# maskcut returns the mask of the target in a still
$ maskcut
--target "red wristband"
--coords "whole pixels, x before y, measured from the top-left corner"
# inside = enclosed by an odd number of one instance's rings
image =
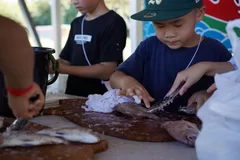
[[[10,88],[6,87],[7,91],[11,94],[15,96],[22,96],[23,95],[32,89],[33,85],[32,83],[31,85],[26,88],[21,90],[17,90]]]

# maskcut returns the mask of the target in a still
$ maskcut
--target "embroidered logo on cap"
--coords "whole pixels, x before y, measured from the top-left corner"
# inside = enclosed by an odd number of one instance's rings
[[[157,13],[150,13],[150,12],[146,14],[145,13],[144,18],[151,18],[157,15],[155,14]]]
[[[160,5],[162,1],[163,0],[149,0],[148,5],[152,5],[150,4],[155,5],[155,3],[158,5]]]

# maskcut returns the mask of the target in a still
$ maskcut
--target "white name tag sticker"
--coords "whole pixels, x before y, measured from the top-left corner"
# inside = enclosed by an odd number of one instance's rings
[[[74,40],[75,40],[77,44],[83,44],[81,43],[91,42],[92,38],[92,36],[90,35],[83,35],[77,34],[76,36],[75,34]]]

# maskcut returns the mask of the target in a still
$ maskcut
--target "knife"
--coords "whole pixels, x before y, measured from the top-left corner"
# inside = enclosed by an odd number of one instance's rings
[[[21,118],[17,118],[7,129],[7,131],[18,131],[23,130],[28,123],[28,119]]]
[[[147,112],[150,113],[154,113],[161,110],[161,111],[165,111],[163,110],[168,106],[173,103],[174,99],[178,97],[179,95],[180,90],[183,85],[182,83],[171,95],[167,96],[164,97],[161,101],[157,102],[150,107]]]

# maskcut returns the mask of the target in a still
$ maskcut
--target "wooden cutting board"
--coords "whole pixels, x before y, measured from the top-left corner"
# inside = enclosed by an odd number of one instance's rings
[[[121,114],[116,112],[109,114],[94,112],[85,112],[81,106],[85,103],[86,99],[69,99],[65,100],[59,100],[59,107],[55,108],[49,108],[44,110],[43,113],[45,115],[60,115],[73,122],[82,126],[90,128],[97,132],[108,135],[120,138],[131,140],[141,141],[158,142],[174,141],[174,139],[169,135],[165,129],[161,127],[162,123],[166,121],[173,120],[181,120],[181,119],[195,123],[199,126],[201,122],[196,116],[182,115],[173,114],[164,112],[160,112],[158,116],[160,116],[160,120],[144,119],[134,119]]]
[[[101,140],[99,143],[95,144],[91,144],[73,143],[66,145],[50,145],[31,147],[26,147],[4,148],[0,148],[0,160],[70,160],[68,159],[75,160],[93,160],[94,158],[94,153],[96,153],[104,151],[108,148],[108,142],[105,140]],[[48,127],[33,123],[31,123],[27,126],[27,130],[39,130],[43,129],[48,128]],[[10,125],[13,121],[13,119],[7,118],[5,118],[3,123],[4,127],[6,127]],[[4,130],[2,127],[2,131]]]

